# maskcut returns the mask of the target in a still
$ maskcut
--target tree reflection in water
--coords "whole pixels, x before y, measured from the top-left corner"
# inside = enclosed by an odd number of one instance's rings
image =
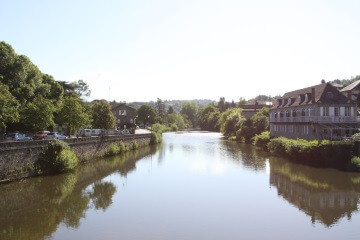
[[[19,182],[15,182],[0,186],[0,240],[16,239],[20,240],[37,239],[43,239],[51,236],[61,223],[71,228],[78,228],[80,225],[80,220],[86,217],[86,211],[91,207],[104,211],[112,204],[112,199],[116,191],[116,187],[113,183],[102,180],[107,176],[115,172],[120,172],[121,175],[125,175],[134,170],[137,160],[155,152],[159,148],[153,147],[149,147],[122,155],[98,161],[79,167],[77,172],[53,176],[40,177],[29,179]],[[89,185],[92,185],[91,191],[87,190]]]

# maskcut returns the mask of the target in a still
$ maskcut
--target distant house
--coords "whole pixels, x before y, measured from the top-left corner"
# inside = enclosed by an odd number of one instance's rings
[[[136,109],[123,103],[113,103],[112,101],[111,105],[112,107],[112,111],[116,118],[116,123],[117,129],[125,129],[134,127],[136,123],[135,124],[136,114]]]
[[[274,107],[270,109],[270,132],[273,137],[283,136],[289,138],[298,138],[311,140],[314,139],[337,139],[346,136],[350,136],[358,131],[359,125],[356,103],[352,99],[345,96],[335,87],[328,83],[318,85],[290,92],[284,94],[282,98],[277,99],[277,103]]]
[[[263,108],[271,108],[272,106],[272,103],[270,102],[271,104],[261,103],[260,104],[257,100],[255,103],[256,104],[246,104],[241,106],[242,110],[242,112],[243,116],[247,119],[251,118],[255,113],[259,111]]]
[[[357,100],[358,95],[359,97],[360,89],[360,80],[358,80],[354,82],[345,87],[340,90],[344,95],[353,100]]]

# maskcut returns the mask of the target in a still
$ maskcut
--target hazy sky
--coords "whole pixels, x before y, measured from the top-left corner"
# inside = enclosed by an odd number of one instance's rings
[[[60,1],[36,0],[32,1],[0,0],[0,40],[11,44],[17,53],[26,55],[45,73],[51,74],[58,80],[72,81],[82,79],[88,83],[92,91],[91,99],[101,98],[131,101],[135,100],[180,99],[208,98],[216,100],[223,95],[228,100],[237,100],[241,97],[250,98],[260,94],[274,95],[320,83],[321,79],[330,80],[348,78],[360,74],[360,1],[356,0],[301,0],[297,1],[261,0],[242,1],[238,0],[153,0],[111,0],[96,1],[84,0]]]

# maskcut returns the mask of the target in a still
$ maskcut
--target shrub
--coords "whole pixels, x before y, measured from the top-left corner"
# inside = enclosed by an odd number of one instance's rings
[[[265,131],[261,133],[254,136],[253,141],[253,145],[261,147],[266,147],[267,145],[270,141],[270,133],[269,131]]]
[[[105,156],[113,156],[119,153],[120,153],[120,149],[119,146],[118,146],[115,144],[111,144],[105,151]]]
[[[360,141],[360,133],[355,133],[357,134],[352,135],[352,139],[355,141]]]
[[[151,145],[160,143],[162,141],[162,137],[161,133],[156,132],[152,132],[151,134],[150,143]]]
[[[274,154],[291,158],[293,160],[312,163],[316,164],[321,163],[326,163],[326,165],[336,165],[340,164],[343,165],[349,162],[351,158],[353,146],[352,142],[323,140],[321,141],[309,141],[301,139],[289,139],[282,137],[278,137],[280,138],[271,139],[267,146],[269,151]]]
[[[119,153],[123,153],[127,151],[128,149],[127,145],[122,141],[120,141],[118,145],[119,151]]]
[[[132,143],[132,148],[131,146],[132,150],[135,150],[139,148],[139,145],[137,141],[135,139]]]
[[[171,131],[173,131],[177,132],[178,131],[178,127],[174,122],[171,126]]]
[[[155,132],[161,133],[166,131],[170,129],[168,128],[164,125],[163,124],[155,123],[157,124],[153,124],[151,127],[151,129],[154,133]]]
[[[44,172],[57,173],[67,172],[72,170],[76,168],[79,162],[77,157],[74,153],[70,148],[68,144],[60,140],[54,140],[49,142],[48,146],[41,155],[38,163],[40,170]]]
[[[352,167],[357,168],[355,169],[360,169],[360,157],[356,156],[354,156],[353,158],[352,156],[351,163]]]

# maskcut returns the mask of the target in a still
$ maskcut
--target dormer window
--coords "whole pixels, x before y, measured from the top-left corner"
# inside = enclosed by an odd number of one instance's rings
[[[309,100],[309,94],[305,94],[305,102],[308,102]]]
[[[298,98],[299,100],[299,104],[301,104],[304,100],[305,98],[304,94],[300,94]]]

